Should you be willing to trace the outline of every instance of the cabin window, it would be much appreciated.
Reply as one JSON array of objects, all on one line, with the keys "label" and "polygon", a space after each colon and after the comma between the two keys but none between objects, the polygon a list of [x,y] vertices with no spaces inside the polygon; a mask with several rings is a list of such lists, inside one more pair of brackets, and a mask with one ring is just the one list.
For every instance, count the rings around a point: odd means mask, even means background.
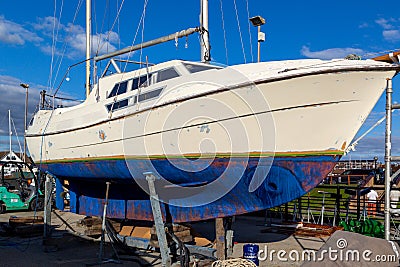
[{"label": "cabin window", "polygon": [[161,93],[161,91],[164,89],[162,88],[158,89],[148,92],[144,93],[143,93],[138,96],[138,101],[140,102],[148,100],[154,98],[158,97]]},{"label": "cabin window", "polygon": [[114,103],[108,104],[107,107],[108,111],[121,109],[122,108],[127,107],[129,103],[129,99],[123,99],[125,100],[121,100]]},{"label": "cabin window", "polygon": [[159,82],[167,80],[174,78],[179,77],[179,75],[175,69],[173,68],[169,68],[167,69],[163,69],[165,70],[158,71],[157,78],[157,82]]},{"label": "cabin window", "polygon": [[152,75],[153,74],[148,74],[150,75],[144,75],[137,78],[133,79],[132,86],[132,90],[138,89],[139,88],[146,87],[151,84],[150,83]]},{"label": "cabin window", "polygon": [[127,92],[127,87],[128,81],[126,81],[114,85],[114,87],[108,96],[108,98],[116,96]]},{"label": "cabin window", "polygon": [[194,73],[208,70],[213,69],[219,69],[218,67],[214,66],[199,65],[186,63],[183,63],[184,65],[190,73]]}]

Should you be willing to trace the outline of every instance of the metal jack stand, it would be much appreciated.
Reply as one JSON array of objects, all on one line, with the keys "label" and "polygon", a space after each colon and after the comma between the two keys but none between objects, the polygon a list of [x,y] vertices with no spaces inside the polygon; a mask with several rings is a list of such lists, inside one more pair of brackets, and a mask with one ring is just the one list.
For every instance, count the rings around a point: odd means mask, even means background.
[{"label": "metal jack stand", "polygon": [[[107,263],[111,262],[120,264],[122,263],[119,259],[118,254],[111,242],[111,244],[112,248],[118,260],[112,259],[111,258],[107,259],[103,258],[104,251],[103,247],[105,242],[105,233],[110,239],[108,231],[106,231],[106,217],[108,202],[108,198],[110,182],[106,182],[106,195],[104,207],[103,212],[102,222],[101,239],[99,254],[99,260],[98,264],[106,263]],[[96,265],[98,265],[97,264],[93,264]]]},{"label": "metal jack stand", "polygon": [[44,213],[44,238],[46,239],[50,237],[51,227],[51,211],[52,207],[51,207],[52,187],[51,176],[48,174],[46,174],[45,189],[45,194]]},{"label": "metal jack stand", "polygon": [[156,230],[158,240],[159,244],[162,262],[162,266],[169,267],[171,266],[171,262],[170,251],[168,246],[164,224],[162,217],[161,209],[159,200],[156,191],[154,182],[156,178],[151,171],[144,173],[149,186],[150,195],[150,199]]},{"label": "metal jack stand", "polygon": [[[46,174],[45,189],[44,210],[44,226],[43,239],[44,251],[47,252],[54,252],[58,250],[58,246],[53,243],[52,242],[52,230],[51,223],[52,201],[52,180],[51,182],[52,177],[50,174]],[[39,201],[39,199],[37,198],[33,200],[31,201]],[[38,197],[38,193],[37,196]]]}]

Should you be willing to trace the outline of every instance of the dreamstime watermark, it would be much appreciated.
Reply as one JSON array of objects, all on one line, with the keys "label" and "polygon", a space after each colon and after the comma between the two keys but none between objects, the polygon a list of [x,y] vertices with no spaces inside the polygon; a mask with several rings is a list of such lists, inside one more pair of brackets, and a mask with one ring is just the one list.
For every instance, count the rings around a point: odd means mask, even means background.
[{"label": "dreamstime watermark", "polygon": [[397,262],[397,257],[395,254],[381,255],[374,255],[372,251],[368,249],[364,250],[352,249],[347,249],[348,244],[346,239],[342,238],[337,240],[336,246],[335,248],[329,247],[318,252],[314,250],[302,250],[304,251],[292,250],[288,251],[284,250],[268,250],[267,244],[263,249],[259,249],[258,256],[259,261],[266,261],[293,262],[308,261],[315,262],[329,261],[336,262],[334,261],[347,262]]}]

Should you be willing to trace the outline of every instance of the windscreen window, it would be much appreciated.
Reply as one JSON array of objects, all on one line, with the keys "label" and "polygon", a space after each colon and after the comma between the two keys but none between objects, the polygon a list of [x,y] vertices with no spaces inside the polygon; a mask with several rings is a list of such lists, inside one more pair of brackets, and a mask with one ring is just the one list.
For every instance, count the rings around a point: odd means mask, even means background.
[{"label": "windscreen window", "polygon": [[167,80],[174,78],[179,77],[179,75],[175,69],[173,68],[167,68],[169,69],[162,70],[158,72],[157,77],[157,82],[159,82]]},{"label": "windscreen window", "polygon": [[194,64],[184,63],[184,65],[190,73],[194,73],[208,70],[213,69],[219,69],[213,66],[198,65]]},{"label": "windscreen window", "polygon": [[127,87],[128,81],[126,81],[124,82],[115,84],[112,90],[108,96],[108,98],[116,96],[127,92]]}]

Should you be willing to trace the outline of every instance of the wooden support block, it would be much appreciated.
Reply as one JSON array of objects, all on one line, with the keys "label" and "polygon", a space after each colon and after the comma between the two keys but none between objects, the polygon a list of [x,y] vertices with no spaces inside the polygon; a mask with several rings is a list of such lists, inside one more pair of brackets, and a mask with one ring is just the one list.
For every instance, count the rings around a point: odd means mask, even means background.
[{"label": "wooden support block", "polygon": [[225,230],[224,225],[223,218],[217,218],[215,219],[216,239],[216,250],[217,250],[216,254],[218,259],[220,260],[224,260],[226,259],[225,250],[226,245],[225,244]]},{"label": "wooden support block", "polygon": [[174,232],[174,235],[180,239],[187,236],[191,236],[191,234],[190,230],[185,230],[187,231]]},{"label": "wooden support block", "polygon": [[9,225],[12,227],[14,227],[28,225],[28,226],[34,224],[41,224],[43,225],[44,220],[43,216],[28,216],[26,217],[10,217],[9,220]]},{"label": "wooden support block", "polygon": [[[191,228],[189,226],[178,224],[174,224],[173,223],[172,228],[173,233],[181,232],[189,230],[189,232]],[[154,225],[151,229],[151,234],[156,234],[156,229]]]},{"label": "wooden support block", "polygon": [[150,239],[151,237],[150,230],[152,229],[148,227],[143,227],[135,226],[130,236],[134,237]]},{"label": "wooden support block", "polygon": [[134,228],[134,226],[123,226],[120,232],[118,233],[122,236],[131,236],[131,234]]}]

